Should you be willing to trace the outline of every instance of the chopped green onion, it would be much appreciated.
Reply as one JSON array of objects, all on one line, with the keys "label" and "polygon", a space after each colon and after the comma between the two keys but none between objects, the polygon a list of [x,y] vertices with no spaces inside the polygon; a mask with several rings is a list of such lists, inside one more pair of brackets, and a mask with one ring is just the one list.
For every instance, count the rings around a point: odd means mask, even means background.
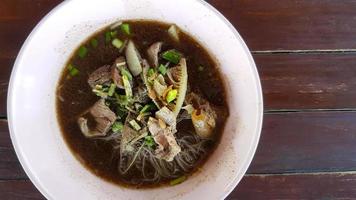
[{"label": "chopped green onion", "polygon": [[111,32],[109,31],[107,32],[105,32],[105,42],[107,43],[111,41]]},{"label": "chopped green onion", "polygon": [[129,81],[127,76],[125,75],[122,76],[122,77],[125,90],[125,93],[127,97],[132,97],[132,89]]},{"label": "chopped green onion", "polygon": [[83,58],[87,55],[88,51],[88,50],[85,46],[81,46],[78,51],[78,56],[81,58]]},{"label": "chopped green onion", "polygon": [[69,72],[71,76],[75,76],[79,74],[79,70],[76,68],[71,68],[73,69],[69,71],[71,72]]},{"label": "chopped green onion", "polygon": [[112,131],[115,133],[121,132],[123,130],[123,126],[124,127],[122,122],[118,121],[114,122],[114,123],[112,127]]},{"label": "chopped green onion", "polygon": [[126,108],[125,108],[120,105],[119,104],[116,108],[116,112],[115,112],[119,119],[124,119],[127,114],[127,112]]},{"label": "chopped green onion", "polygon": [[103,93],[104,92],[108,92],[109,91],[109,87],[106,86],[102,88]]},{"label": "chopped green onion", "polygon": [[204,70],[204,68],[201,64],[198,68],[198,72],[199,70],[200,72]]},{"label": "chopped green onion", "polygon": [[186,176],[183,176],[179,177],[175,179],[170,181],[170,184],[171,186],[179,184],[185,181],[187,178]]},{"label": "chopped green onion", "polygon": [[104,98],[106,98],[108,94],[105,92],[101,90],[95,89],[91,90],[98,96]]},{"label": "chopped green onion", "polygon": [[116,93],[114,93],[117,103],[121,106],[124,107],[130,104],[130,98],[125,95],[120,95]]},{"label": "chopped green onion", "polygon": [[115,38],[116,34],[117,36],[117,31],[111,31],[110,34],[111,37],[114,38]]},{"label": "chopped green onion", "polygon": [[110,86],[110,87],[108,91],[108,96],[112,96],[114,94],[116,87],[116,85],[112,83]]},{"label": "chopped green onion", "polygon": [[69,73],[71,76],[75,76],[79,74],[79,70],[74,66],[71,64],[69,64],[68,67]]},{"label": "chopped green onion", "polygon": [[128,80],[131,81],[132,81],[132,77],[133,78],[130,72],[124,68],[121,68],[121,75],[123,76],[127,76]]},{"label": "chopped green onion", "polygon": [[98,42],[97,39],[93,38],[90,42],[92,46],[92,47],[96,48],[98,46]]},{"label": "chopped green onion", "polygon": [[154,75],[155,71],[153,68],[150,68],[147,73],[148,78],[149,77],[152,77]]},{"label": "chopped green onion", "polygon": [[151,104],[147,104],[140,110],[140,114],[143,113],[145,113],[151,110],[152,109],[152,105]]},{"label": "chopped green onion", "polygon": [[149,147],[153,147],[155,144],[153,137],[150,135],[146,136],[145,135],[145,139],[144,144]]},{"label": "chopped green onion", "polygon": [[122,41],[116,38],[112,41],[112,45],[119,49],[122,47],[123,43]]},{"label": "chopped green onion", "polygon": [[158,66],[158,71],[163,75],[165,75],[167,71],[166,65],[165,67],[163,64],[160,64],[159,68]]},{"label": "chopped green onion", "polygon": [[129,124],[137,131],[138,131],[142,128],[141,127],[133,118],[130,122],[129,120]]},{"label": "chopped green onion", "polygon": [[124,23],[120,25],[121,31],[128,35],[130,35],[130,28],[129,24],[125,23]]},{"label": "chopped green onion", "polygon": [[176,99],[177,98],[178,90],[174,89],[173,89],[168,92],[166,97],[166,101],[169,103]]},{"label": "chopped green onion", "polygon": [[176,50],[173,49],[166,51],[162,54],[162,58],[163,58],[175,64],[178,64],[181,58],[181,54]]}]

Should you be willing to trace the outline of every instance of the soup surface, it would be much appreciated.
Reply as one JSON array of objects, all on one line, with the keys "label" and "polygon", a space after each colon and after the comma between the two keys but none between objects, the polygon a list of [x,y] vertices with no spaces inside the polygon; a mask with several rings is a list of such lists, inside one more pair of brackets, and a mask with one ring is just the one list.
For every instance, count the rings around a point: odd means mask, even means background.
[{"label": "soup surface", "polygon": [[219,141],[228,115],[228,109],[225,97],[225,89],[217,65],[209,54],[197,41],[174,25],[153,21],[138,20],[116,23],[93,35],[76,50],[68,61],[57,87],[57,115],[65,140],[77,159],[96,175],[116,184],[140,188],[145,187],[154,187],[164,184],[174,185],[183,182],[187,178],[203,164],[215,148]]}]

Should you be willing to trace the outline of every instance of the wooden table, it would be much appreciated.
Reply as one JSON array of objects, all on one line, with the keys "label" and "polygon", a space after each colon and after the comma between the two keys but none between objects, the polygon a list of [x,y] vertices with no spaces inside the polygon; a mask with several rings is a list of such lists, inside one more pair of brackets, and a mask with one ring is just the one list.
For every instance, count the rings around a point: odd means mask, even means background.
[{"label": "wooden table", "polygon": [[[265,111],[262,135],[256,155],[246,175],[237,188],[229,195],[228,199],[250,199],[254,200],[281,199],[356,199],[356,64],[356,0],[209,0],[209,2],[225,15],[234,25],[250,47],[261,77],[264,95]],[[43,199],[43,197],[32,184],[27,177],[19,163],[10,141],[6,113],[6,95],[10,72],[16,56],[27,35],[40,19],[61,1],[58,0],[0,0],[0,172],[0,199]]]}]

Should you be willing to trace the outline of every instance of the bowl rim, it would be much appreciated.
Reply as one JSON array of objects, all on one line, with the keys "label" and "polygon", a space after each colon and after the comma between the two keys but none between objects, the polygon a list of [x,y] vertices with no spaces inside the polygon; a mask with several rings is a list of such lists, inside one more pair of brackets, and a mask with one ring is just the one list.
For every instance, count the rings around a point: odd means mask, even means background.
[{"label": "bowl rim", "polygon": [[[30,169],[22,154],[22,153],[19,149],[14,130],[13,117],[11,109],[12,105],[14,82],[19,66],[20,59],[22,60],[25,50],[30,42],[43,24],[56,12],[67,4],[72,1],[68,0],[60,3],[56,6],[43,17],[32,30],[22,45],[20,50],[13,65],[8,87],[7,98],[7,113],[9,130],[11,141],[18,159],[27,176],[44,197],[48,199],[54,199],[55,197],[51,196]],[[219,11],[207,2],[203,0],[194,0],[210,10],[227,25],[241,45],[248,58],[249,64],[252,69],[253,77],[255,81],[257,92],[258,104],[257,108],[259,113],[256,125],[256,133],[254,134],[253,143],[250,147],[246,162],[241,170],[242,173],[233,180],[233,185],[232,183],[223,195],[222,193],[221,199],[225,199],[234,189],[242,179],[251,163],[256,151],[260,138],[262,127],[264,107],[263,106],[263,99],[261,83],[258,71],[255,63],[250,51],[245,42],[240,35],[234,26]]]}]

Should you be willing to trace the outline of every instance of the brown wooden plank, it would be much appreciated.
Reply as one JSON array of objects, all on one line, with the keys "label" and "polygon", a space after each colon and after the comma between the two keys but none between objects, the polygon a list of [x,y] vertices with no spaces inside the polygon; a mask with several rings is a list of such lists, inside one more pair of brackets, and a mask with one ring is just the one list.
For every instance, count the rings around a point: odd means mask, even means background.
[{"label": "brown wooden plank", "polygon": [[356,54],[274,54],[270,55],[254,55],[255,60],[260,74],[264,96],[264,102],[266,110],[275,109],[311,109],[315,108],[332,109],[356,108],[356,99],[356,68],[354,67],[356,63]]},{"label": "brown wooden plank", "polygon": [[20,48],[22,44],[25,40],[27,36],[44,15],[46,14],[61,1],[57,0],[15,0],[17,1],[9,0],[3,0],[0,5],[0,42],[1,46],[0,51],[0,57],[15,57]]},{"label": "brown wooden plank", "polygon": [[261,175],[245,176],[241,182],[233,192],[228,196],[227,200],[288,200],[304,200],[308,199],[333,200],[351,200],[356,198],[356,172],[346,173],[308,174],[274,175],[269,175],[265,176]]},{"label": "brown wooden plank", "polygon": [[37,18],[46,14],[49,10],[62,1],[63,0],[2,0],[0,6],[0,20],[17,19],[22,19],[31,20],[28,18],[33,18],[31,17]]},{"label": "brown wooden plank", "polygon": [[[234,25],[245,39],[252,50],[304,49],[356,49],[356,21],[352,19],[355,17],[356,1],[354,0],[341,3],[337,0],[309,0],[291,1],[269,0],[264,1],[254,0],[209,0],[209,2],[224,14]],[[6,0],[0,6],[0,30],[2,30],[0,36],[0,43],[2,46],[0,53],[15,56],[26,36],[39,20],[57,4],[61,1],[59,0],[36,0],[33,4],[28,0],[18,0],[16,1]]]},{"label": "brown wooden plank", "polygon": [[[338,200],[336,199],[348,200],[355,199],[356,191],[356,175],[354,171],[350,173],[329,173],[301,174],[279,175],[249,175],[245,176],[238,186],[234,190],[226,199],[229,200],[265,200],[286,199],[290,200],[313,199]],[[29,180],[12,180],[10,181],[0,181],[0,193],[1,199],[7,200],[22,199],[20,200],[35,199],[44,199],[44,198]]]},{"label": "brown wooden plank", "polygon": [[14,59],[10,58],[0,58],[0,115],[1,117],[6,116],[6,103],[7,97],[8,85],[12,67],[13,65]]},{"label": "brown wooden plank", "polygon": [[301,49],[343,49],[356,48],[356,22],[354,19],[356,16],[356,0],[341,1],[335,0],[304,0],[292,1],[270,0],[208,0],[211,4],[224,14],[232,23],[237,29],[246,41],[250,49],[254,50]]},{"label": "brown wooden plank", "polygon": [[0,120],[0,180],[3,179],[12,179],[25,178],[27,177],[22,168],[17,158],[12,145],[6,120]]},{"label": "brown wooden plank", "polygon": [[42,195],[29,180],[4,180],[0,181],[0,198],[3,200],[40,200],[45,199]]},{"label": "brown wooden plank", "polygon": [[262,133],[257,152],[251,165],[248,171],[250,173],[275,173],[315,171],[356,170],[356,139],[355,135],[356,131],[356,112],[312,112],[310,113],[293,113],[265,114]]}]

